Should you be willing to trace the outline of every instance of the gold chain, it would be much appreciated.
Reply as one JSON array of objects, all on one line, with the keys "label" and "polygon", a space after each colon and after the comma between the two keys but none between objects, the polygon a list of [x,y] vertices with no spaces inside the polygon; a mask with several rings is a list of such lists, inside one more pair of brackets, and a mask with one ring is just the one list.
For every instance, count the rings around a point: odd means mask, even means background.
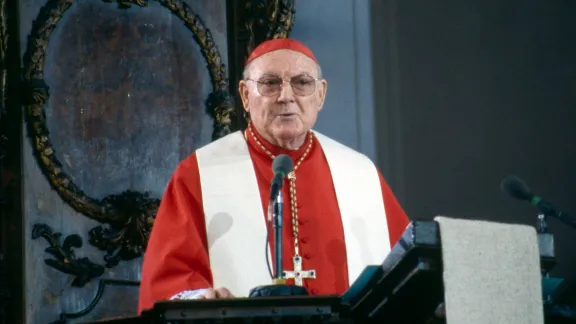
[{"label": "gold chain", "polygon": [[[293,171],[288,174],[288,178],[290,186],[290,200],[291,206],[292,226],[294,238],[294,250],[296,256],[300,256],[299,250],[298,229],[298,213],[297,209],[296,188],[296,171],[306,157],[310,151],[312,146],[313,140],[313,134],[314,133],[310,132],[309,141],[308,145],[303,155],[297,162],[294,167]],[[251,134],[253,138],[256,142],[273,161],[276,156],[271,153],[257,138],[254,133],[251,127],[251,125],[249,122],[247,129]],[[244,135],[246,136],[246,132]]]}]

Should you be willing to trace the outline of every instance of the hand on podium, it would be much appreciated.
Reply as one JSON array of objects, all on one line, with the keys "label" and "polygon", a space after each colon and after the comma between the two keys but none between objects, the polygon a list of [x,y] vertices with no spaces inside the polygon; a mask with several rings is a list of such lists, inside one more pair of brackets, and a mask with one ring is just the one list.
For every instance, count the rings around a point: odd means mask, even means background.
[{"label": "hand on podium", "polygon": [[234,298],[234,295],[226,288],[222,287],[217,289],[209,288],[207,289],[196,297],[196,299],[221,299]]}]

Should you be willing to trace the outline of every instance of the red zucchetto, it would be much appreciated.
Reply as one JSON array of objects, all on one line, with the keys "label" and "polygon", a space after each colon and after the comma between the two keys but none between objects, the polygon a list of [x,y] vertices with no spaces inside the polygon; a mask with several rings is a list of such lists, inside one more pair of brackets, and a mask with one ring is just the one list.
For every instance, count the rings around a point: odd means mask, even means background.
[{"label": "red zucchetto", "polygon": [[279,38],[265,41],[258,45],[251,53],[245,63],[245,67],[247,65],[255,59],[267,53],[277,50],[282,50],[282,49],[295,51],[303,54],[315,61],[317,64],[318,62],[311,50],[306,46],[300,42],[292,39],[284,38]]}]

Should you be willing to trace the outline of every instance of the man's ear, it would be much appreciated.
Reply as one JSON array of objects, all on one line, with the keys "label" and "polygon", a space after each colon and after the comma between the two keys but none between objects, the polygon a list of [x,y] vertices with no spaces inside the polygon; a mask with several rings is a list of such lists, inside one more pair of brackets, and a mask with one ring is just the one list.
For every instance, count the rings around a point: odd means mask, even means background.
[{"label": "man's ear", "polygon": [[245,80],[240,80],[239,83],[238,89],[240,97],[241,97],[243,107],[245,111],[248,111],[249,104],[248,106],[249,100],[249,90],[247,84]]},{"label": "man's ear", "polygon": [[318,106],[318,111],[320,111],[323,107],[326,96],[327,90],[327,81],[324,79],[323,79],[319,81],[319,87],[317,91],[319,105]]}]

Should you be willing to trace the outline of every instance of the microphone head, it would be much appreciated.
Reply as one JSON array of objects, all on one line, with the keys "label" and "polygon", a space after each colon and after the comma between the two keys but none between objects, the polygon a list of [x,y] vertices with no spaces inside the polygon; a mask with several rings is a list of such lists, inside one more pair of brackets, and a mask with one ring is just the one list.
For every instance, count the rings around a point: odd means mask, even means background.
[{"label": "microphone head", "polygon": [[293,169],[293,162],[291,158],[287,155],[283,154],[278,156],[273,160],[272,167],[274,174],[278,174],[279,173],[283,175],[284,176],[291,172]]},{"label": "microphone head", "polygon": [[528,187],[522,180],[517,177],[513,175],[507,175],[501,182],[501,189],[509,195],[517,199],[530,201],[534,196]]}]

